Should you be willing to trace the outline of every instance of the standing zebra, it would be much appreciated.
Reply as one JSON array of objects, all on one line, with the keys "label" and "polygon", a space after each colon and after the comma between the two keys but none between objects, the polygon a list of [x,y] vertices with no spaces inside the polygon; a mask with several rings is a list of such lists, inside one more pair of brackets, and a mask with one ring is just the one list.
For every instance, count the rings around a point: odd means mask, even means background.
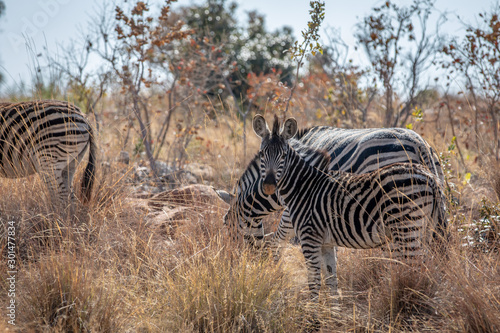
[{"label": "standing zebra", "polygon": [[[299,131],[289,143],[294,149],[312,165],[316,165],[322,161],[315,155],[309,155],[309,147],[326,151],[331,158],[327,170],[337,170],[359,174],[368,173],[390,164],[403,162],[423,165],[444,184],[444,175],[437,155],[421,136],[411,130],[396,128],[354,129],[354,130],[334,128],[325,126],[319,126]],[[263,193],[259,167],[260,160],[257,154],[250,163],[238,181],[236,188],[236,196],[222,190],[216,190],[220,197],[231,206],[224,218],[224,224],[237,228],[247,240],[260,242],[265,236],[262,219],[269,214],[282,208],[282,205],[275,194],[268,196]],[[285,207],[276,237],[283,240],[288,233],[282,233],[292,228],[288,211]]]},{"label": "standing zebra", "polygon": [[96,158],[96,146],[92,127],[78,108],[70,103],[51,100],[14,103],[0,103],[0,176],[10,178],[26,177],[35,173],[39,173],[51,192],[57,195],[62,202],[74,197],[72,189],[72,180],[78,164],[89,146],[89,160],[82,179],[82,193],[84,202],[90,200],[94,177]]},{"label": "standing zebra", "polygon": [[337,294],[337,281],[333,266],[332,258],[323,258],[323,250],[336,246],[360,249],[376,248],[387,244],[396,257],[414,258],[423,255],[422,245],[431,241],[433,233],[442,225],[443,212],[442,197],[439,187],[439,180],[422,166],[405,163],[393,164],[362,175],[328,170],[329,154],[309,148],[310,154],[321,161],[318,168],[311,165],[289,145],[289,140],[297,133],[297,122],[292,118],[285,121],[283,132],[279,134],[279,123],[276,116],[271,133],[262,115],[256,115],[253,121],[254,132],[262,139],[259,155],[261,160],[260,169],[264,194],[271,195],[276,192],[288,209],[295,233],[299,239],[308,270],[308,281],[312,299],[317,299],[321,280],[320,275],[321,264],[326,261],[329,275],[325,277],[332,293]]}]

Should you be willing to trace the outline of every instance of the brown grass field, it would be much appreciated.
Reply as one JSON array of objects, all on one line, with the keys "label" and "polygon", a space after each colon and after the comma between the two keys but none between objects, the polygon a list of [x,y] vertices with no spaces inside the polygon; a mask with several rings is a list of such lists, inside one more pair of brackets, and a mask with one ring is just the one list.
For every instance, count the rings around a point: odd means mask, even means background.
[{"label": "brown grass field", "polygon": [[[497,166],[484,157],[480,164],[474,161],[480,153],[462,146],[462,153],[467,155],[467,169],[472,175],[469,182],[464,180],[464,169],[458,165],[457,153],[447,149],[451,136],[448,125],[426,122],[413,127],[438,150],[449,157],[447,180],[453,184],[454,205],[450,203],[449,216],[452,236],[445,255],[426,258],[418,270],[404,267],[383,258],[380,250],[340,250],[338,267],[340,298],[332,301],[324,291],[317,306],[308,302],[305,262],[299,247],[287,244],[282,259],[276,264],[265,251],[258,251],[231,239],[221,221],[227,206],[215,200],[207,206],[194,201],[184,218],[165,228],[165,223],[155,223],[151,212],[134,197],[130,181],[134,166],[143,163],[143,156],[133,156],[130,167],[116,161],[120,148],[121,123],[113,122],[111,111],[104,117],[98,139],[100,150],[100,164],[91,202],[85,206],[77,202],[71,207],[65,208],[53,202],[38,176],[22,179],[0,179],[0,249],[2,253],[0,331],[11,332],[297,332],[307,330],[311,313],[321,322],[320,332],[500,332],[500,259],[498,251],[498,220],[492,218],[500,213],[495,185],[500,183],[494,172]],[[216,173],[205,183],[228,190],[232,188],[248,162],[257,151],[259,142],[247,123],[248,156],[243,157],[240,121],[221,114],[218,119],[204,117],[198,136],[186,149],[189,161],[212,167]],[[9,325],[6,307],[8,303],[7,236],[9,224],[15,226],[16,279],[15,284],[16,326]],[[318,124],[339,124],[331,119],[318,119],[302,111],[294,114],[302,127]],[[468,129],[465,125],[458,130],[457,141],[463,146]],[[478,222],[487,210],[491,224],[485,227]],[[273,228],[279,219],[277,215],[269,218],[268,228]],[[78,175],[74,186],[79,189]]]}]

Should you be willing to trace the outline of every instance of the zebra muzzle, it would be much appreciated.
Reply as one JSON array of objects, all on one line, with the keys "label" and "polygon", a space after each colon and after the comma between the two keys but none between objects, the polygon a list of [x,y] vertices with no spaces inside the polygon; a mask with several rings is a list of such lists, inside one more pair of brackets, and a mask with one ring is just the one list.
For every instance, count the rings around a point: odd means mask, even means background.
[{"label": "zebra muzzle", "polygon": [[275,193],[276,189],[276,179],[274,175],[275,174],[268,174],[265,178],[263,184],[263,190],[264,194],[269,195],[271,195]]},{"label": "zebra muzzle", "polygon": [[271,184],[264,184],[263,187],[263,192],[267,195],[271,195],[275,193],[276,186]]}]

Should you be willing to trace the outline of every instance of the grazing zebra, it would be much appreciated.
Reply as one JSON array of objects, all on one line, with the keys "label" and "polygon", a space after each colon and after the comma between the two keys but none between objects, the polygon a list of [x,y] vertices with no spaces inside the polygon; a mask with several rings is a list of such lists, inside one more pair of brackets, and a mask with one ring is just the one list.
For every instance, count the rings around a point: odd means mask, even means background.
[{"label": "grazing zebra", "polygon": [[444,216],[441,194],[437,177],[418,164],[402,163],[393,164],[362,175],[328,170],[330,156],[325,152],[309,148],[310,154],[321,161],[317,168],[311,165],[289,145],[289,140],[297,133],[297,122],[292,118],[285,121],[283,131],[279,134],[279,123],[276,116],[271,133],[262,115],[256,115],[253,121],[254,132],[263,140],[259,151],[260,161],[260,170],[264,194],[271,195],[276,192],[288,209],[295,233],[299,239],[308,270],[308,281],[312,299],[317,299],[321,280],[320,273],[322,264],[326,264],[329,275],[324,278],[334,295],[337,291],[337,283],[334,258],[323,258],[323,252],[329,254],[332,247],[339,246],[357,249],[367,249],[388,245],[396,257],[413,259],[423,255],[423,244],[430,242],[433,234],[443,224],[441,220]]},{"label": "grazing zebra", "polygon": [[[439,178],[440,183],[444,183],[444,175],[436,153],[426,142],[423,138],[413,131],[399,128],[353,129],[342,129],[323,126],[319,126],[299,131],[293,139],[289,140],[291,146],[312,165],[320,163],[321,159],[315,158],[315,155],[309,155],[308,147],[325,150],[330,157],[328,170],[339,170],[359,174],[368,173],[390,164],[404,162],[423,165]],[[250,163],[238,181],[234,195],[222,190],[216,190],[220,197],[231,206],[224,218],[224,223],[232,228],[236,226],[246,240],[260,244],[265,235],[262,220],[267,215],[282,208],[276,195],[267,196],[262,191],[262,182],[259,169],[260,158],[257,154]],[[276,237],[283,240],[288,233],[282,233],[292,228],[288,212],[285,207]]]},{"label": "grazing zebra", "polygon": [[39,172],[52,194],[58,194],[59,200],[64,201],[75,198],[72,189],[72,180],[77,166],[85,154],[87,147],[89,147],[89,159],[82,180],[82,193],[84,201],[89,201],[93,184],[96,159],[96,146],[92,128],[80,110],[75,106],[66,102],[49,100],[14,103],[0,103],[0,176],[10,178],[25,177]]}]

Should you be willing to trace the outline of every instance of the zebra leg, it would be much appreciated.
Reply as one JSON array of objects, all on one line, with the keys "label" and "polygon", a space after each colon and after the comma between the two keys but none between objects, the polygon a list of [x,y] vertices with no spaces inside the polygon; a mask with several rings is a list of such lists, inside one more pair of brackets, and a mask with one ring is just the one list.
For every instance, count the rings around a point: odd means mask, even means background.
[{"label": "zebra leg", "polygon": [[422,240],[423,236],[421,221],[417,220],[405,220],[405,223],[398,223],[391,228],[392,236],[392,244],[388,244],[390,250],[393,254],[395,259],[403,259],[406,263],[411,265],[415,263],[417,259],[423,256]]},{"label": "zebra leg", "polygon": [[300,235],[300,237],[302,252],[304,256],[306,261],[306,265],[308,272],[308,285],[309,287],[311,300],[314,302],[318,302],[319,298],[319,293],[321,282],[321,245],[315,241],[308,235]]},{"label": "zebra leg", "polygon": [[272,252],[273,258],[275,262],[279,261],[281,254],[281,245],[280,247],[281,242],[288,242],[292,237],[295,233],[292,225],[291,220],[288,209],[285,208],[277,230],[273,235],[270,247]]},{"label": "zebra leg", "polygon": [[74,175],[76,171],[78,165],[83,158],[86,152],[87,148],[87,144],[86,143],[73,147],[67,147],[66,151],[76,150],[78,153],[78,155],[68,154],[66,162],[62,165],[60,170],[60,174],[56,174],[58,177],[59,183],[60,199],[64,202],[68,200],[73,202],[76,198],[73,188],[72,184]]},{"label": "zebra leg", "polygon": [[325,284],[329,287],[331,296],[335,296],[338,295],[338,290],[337,267],[337,250],[335,246],[324,245],[321,247],[322,261],[322,270],[323,276],[325,280]]},{"label": "zebra leg", "polygon": [[59,184],[60,198],[63,202],[69,200],[73,201],[76,197],[72,188],[72,183],[78,162],[79,160],[73,159],[61,170],[58,176]]},{"label": "zebra leg", "polygon": [[59,160],[55,157],[48,154],[39,154],[36,151],[32,160],[38,161],[37,166],[37,172],[39,173],[47,187],[52,198],[58,198],[60,202],[66,202],[70,199],[74,198],[74,196],[71,192],[71,182],[76,169],[77,161],[74,159],[68,159],[64,158]]},{"label": "zebra leg", "polygon": [[44,172],[39,172],[40,176],[47,187],[50,198],[56,198],[60,195],[57,176],[52,172],[48,171],[42,171]]}]

